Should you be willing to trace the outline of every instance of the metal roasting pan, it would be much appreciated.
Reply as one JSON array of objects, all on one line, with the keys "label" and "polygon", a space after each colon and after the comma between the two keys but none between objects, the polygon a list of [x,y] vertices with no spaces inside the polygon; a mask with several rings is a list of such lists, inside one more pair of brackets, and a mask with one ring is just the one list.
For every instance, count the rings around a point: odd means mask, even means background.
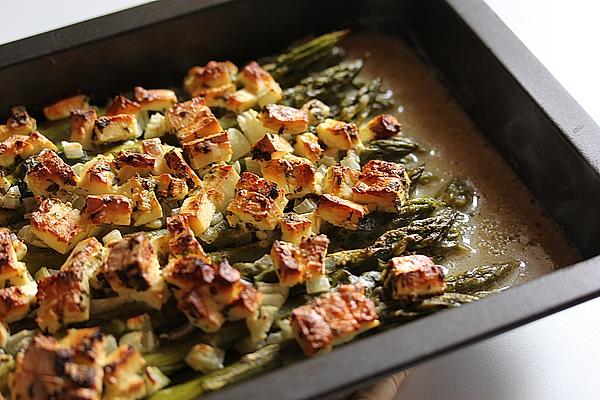
[{"label": "metal roasting pan", "polygon": [[581,253],[586,260],[461,308],[441,312],[344,345],[327,355],[301,361],[205,396],[209,399],[293,399],[326,398],[365,385],[375,379],[508,330],[600,295],[600,214],[600,128],[502,22],[481,0],[364,0],[329,1],[257,0],[167,0],[136,7],[0,46],[0,114],[5,114],[11,105],[25,104],[35,117],[45,103],[78,90],[103,100],[116,92],[140,84],[147,87],[178,85],[189,66],[215,59],[242,61],[277,51],[298,38],[346,27],[380,31],[408,38],[430,64],[463,107]]}]

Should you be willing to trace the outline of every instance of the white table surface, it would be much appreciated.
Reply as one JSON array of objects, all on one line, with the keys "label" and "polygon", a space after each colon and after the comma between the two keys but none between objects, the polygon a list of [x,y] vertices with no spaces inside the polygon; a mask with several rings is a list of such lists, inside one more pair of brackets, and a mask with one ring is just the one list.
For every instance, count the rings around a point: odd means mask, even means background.
[{"label": "white table surface", "polygon": [[[494,338],[429,362],[412,370],[399,392],[398,400],[481,400],[525,399],[530,400],[561,400],[566,399],[589,400],[600,399],[600,298],[556,314]],[[596,121],[600,121],[600,54],[598,43],[600,36],[600,3],[590,0],[485,0],[492,8],[546,66]],[[0,0],[3,18],[0,24],[0,44],[143,3],[148,0],[115,0],[93,1],[69,0],[26,0],[16,1]]]}]

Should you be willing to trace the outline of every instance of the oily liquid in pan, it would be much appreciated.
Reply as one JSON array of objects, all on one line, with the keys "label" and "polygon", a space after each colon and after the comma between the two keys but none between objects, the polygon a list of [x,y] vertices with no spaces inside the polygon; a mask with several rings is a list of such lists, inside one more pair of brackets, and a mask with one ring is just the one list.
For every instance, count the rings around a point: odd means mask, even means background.
[{"label": "oily liquid in pan", "polygon": [[469,179],[478,191],[477,210],[470,220],[475,229],[470,236],[471,252],[457,257],[454,264],[452,257],[445,263],[451,273],[462,271],[481,264],[515,260],[521,260],[525,262],[513,279],[513,284],[529,280],[553,270],[576,262],[581,258],[556,224],[546,216],[542,208],[500,155],[478,130],[458,104],[449,94],[427,66],[404,40],[383,34],[361,32],[350,35],[343,43],[350,57],[365,57],[365,66],[362,75],[366,77],[382,77],[385,87],[393,89],[395,102],[392,112],[402,124],[404,134],[426,147],[426,151],[418,153],[418,163],[424,163],[427,169],[440,179],[425,186],[419,194],[434,194],[452,178],[461,177]]}]

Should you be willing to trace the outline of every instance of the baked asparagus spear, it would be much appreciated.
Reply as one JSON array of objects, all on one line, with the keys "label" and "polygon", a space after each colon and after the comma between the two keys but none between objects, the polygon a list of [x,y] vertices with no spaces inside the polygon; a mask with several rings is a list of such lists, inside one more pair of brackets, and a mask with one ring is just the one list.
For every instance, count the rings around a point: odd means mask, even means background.
[{"label": "baked asparagus spear", "polygon": [[360,154],[360,160],[363,165],[372,160],[381,160],[397,162],[403,157],[420,149],[420,147],[416,142],[399,136],[398,136],[387,139],[381,139],[372,141],[365,145],[365,147]]},{"label": "baked asparagus spear", "polygon": [[183,383],[166,388],[159,391],[150,398],[156,400],[166,399],[173,400],[180,400],[193,399],[206,392],[217,390],[229,384],[243,380],[268,370],[274,369],[282,364],[281,353],[285,348],[287,344],[270,344],[254,352],[243,356],[240,360],[212,373],[195,378]]},{"label": "baked asparagus spear", "polygon": [[297,46],[292,47],[285,51],[275,56],[261,60],[260,64],[282,85],[286,87],[297,82],[297,77],[302,76],[306,76],[306,72],[311,70],[329,59],[334,57],[337,52],[335,47],[340,40],[350,31],[347,30],[341,30],[322,35]]},{"label": "baked asparagus spear", "polygon": [[397,214],[392,217],[390,214],[380,213],[375,213],[368,215],[360,225],[360,229],[356,231],[340,229],[336,226],[335,233],[327,236],[332,237],[330,247],[333,248],[339,247],[346,249],[365,247],[373,243],[379,237],[387,231],[405,226],[416,220],[429,217],[436,211],[441,208],[442,204],[439,200],[429,197],[423,198],[411,199],[399,209]]},{"label": "baked asparagus spear", "polygon": [[326,258],[325,262],[327,272],[331,273],[340,268],[344,268],[356,274],[376,267],[379,260],[387,260],[392,257],[400,255],[408,251],[415,251],[429,247],[443,239],[454,223],[458,213],[450,210],[444,210],[436,216],[414,221],[407,226],[391,230],[382,235],[376,242],[365,248],[350,250],[346,250],[330,254]]},{"label": "baked asparagus spear", "polygon": [[284,91],[284,99],[288,106],[300,107],[310,99],[317,98],[323,101],[330,106],[339,104],[339,96],[345,92],[345,87],[351,83],[363,67],[363,61],[359,59],[342,62],[334,66],[310,75],[299,82],[299,84]]},{"label": "baked asparagus spear", "polygon": [[377,313],[383,319],[384,319],[396,322],[408,321],[420,317],[442,310],[451,308],[455,308],[465,304],[470,303],[479,299],[479,297],[473,295],[457,293],[444,293],[444,294],[432,297],[415,304],[412,308],[395,308],[386,306]]},{"label": "baked asparagus spear", "polygon": [[457,275],[449,276],[445,279],[447,288],[447,292],[465,293],[470,294],[490,289],[495,284],[506,277],[520,265],[520,261],[511,261],[509,262],[485,265],[479,266]]},{"label": "baked asparagus spear", "polygon": [[458,178],[454,178],[443,188],[438,192],[437,197],[449,206],[459,210],[467,212],[472,211],[476,204],[476,198],[477,196],[476,191],[471,182],[467,180]]},{"label": "baked asparagus spear", "polygon": [[372,113],[374,109],[382,110],[390,106],[393,102],[391,98],[392,94],[390,90],[383,90],[382,85],[382,81],[379,77],[369,81],[361,81],[355,80],[354,84],[357,88],[348,92],[341,101],[338,119],[359,124],[367,119]]},{"label": "baked asparagus spear", "polygon": [[212,346],[224,349],[228,349],[235,343],[247,335],[248,333],[244,322],[240,321],[227,324],[217,332],[213,333],[200,333],[196,330],[192,331],[185,337],[181,339],[160,347],[154,352],[143,354],[147,364],[157,367],[165,374],[170,375],[182,369],[186,366],[184,360],[189,351],[195,344],[202,343],[210,344]]}]

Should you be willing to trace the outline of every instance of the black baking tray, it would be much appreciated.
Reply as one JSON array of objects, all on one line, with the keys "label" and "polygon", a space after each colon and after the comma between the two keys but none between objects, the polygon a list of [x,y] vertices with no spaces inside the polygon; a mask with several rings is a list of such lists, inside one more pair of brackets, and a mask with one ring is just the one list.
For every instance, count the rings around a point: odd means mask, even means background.
[{"label": "black baking tray", "polygon": [[13,104],[24,104],[36,115],[47,102],[79,90],[93,95],[101,102],[116,92],[140,84],[147,87],[178,85],[188,67],[214,59],[241,61],[275,52],[297,38],[341,28],[376,30],[406,37],[426,59],[459,102],[581,253],[584,261],[457,309],[442,312],[336,348],[332,353],[293,364],[205,396],[210,399],[304,399],[329,397],[361,386],[383,376],[545,316],[600,295],[600,195],[600,128],[481,0],[422,1],[418,0],[315,1],[273,0],[204,1],[172,0],[152,3],[0,46],[0,109],[2,114]]}]

